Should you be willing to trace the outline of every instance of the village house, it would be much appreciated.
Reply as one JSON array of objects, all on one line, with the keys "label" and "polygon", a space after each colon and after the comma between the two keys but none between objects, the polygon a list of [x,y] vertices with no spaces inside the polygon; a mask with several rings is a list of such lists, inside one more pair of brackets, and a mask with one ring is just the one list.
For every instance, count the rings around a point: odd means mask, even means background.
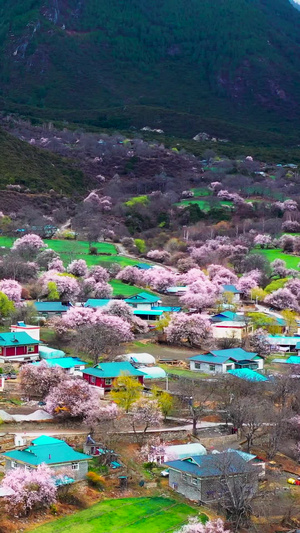
[{"label": "village house", "polygon": [[240,297],[241,291],[239,291],[236,287],[236,286],[230,284],[226,284],[224,285],[223,286],[223,294],[226,293],[230,293],[232,296],[232,303],[239,303],[240,301]]},{"label": "village house", "polygon": [[53,316],[60,316],[64,313],[68,311],[71,306],[72,308],[72,304],[68,302],[64,303],[62,302],[56,301],[54,302],[36,302],[35,301],[34,306],[36,310],[39,314],[40,315],[46,318]]},{"label": "village house", "polygon": [[5,333],[0,333],[0,363],[9,362],[28,362],[35,361],[39,359],[39,347],[40,341],[33,338],[26,332],[9,332]]},{"label": "village house", "polygon": [[199,443],[189,443],[185,444],[165,446],[151,446],[148,455],[148,462],[155,462],[159,464],[163,464],[169,461],[188,458],[188,457],[206,455],[207,453],[206,448]]},{"label": "village house", "polygon": [[150,294],[146,292],[142,292],[128,298],[124,301],[129,304],[133,309],[148,311],[152,311],[153,307],[157,307],[160,302],[161,304],[161,302],[160,298]]},{"label": "village house", "polygon": [[229,487],[235,485],[249,483],[249,490],[257,490],[259,470],[255,468],[236,451],[231,451],[207,455],[193,456],[165,463],[169,471],[169,486],[174,490],[189,499],[199,502],[209,503],[226,496],[226,493]]},{"label": "village house", "polygon": [[272,351],[293,352],[297,350],[296,346],[299,344],[299,337],[297,336],[272,335],[268,335],[267,340],[270,345],[270,350]]},{"label": "village house", "polygon": [[243,314],[236,313],[231,311],[224,311],[210,317],[210,320],[212,324],[212,334],[215,339],[227,338],[241,340],[249,334],[253,332],[253,326],[245,321]]},{"label": "village house", "polygon": [[12,333],[13,332],[18,332],[16,333],[23,332],[28,333],[28,335],[32,338],[38,341],[40,340],[40,326],[32,325],[25,324],[23,321],[19,321],[16,325],[11,325],[10,329]]},{"label": "village house", "polygon": [[65,441],[44,435],[32,440],[31,445],[19,450],[12,450],[2,454],[5,460],[5,472],[18,467],[29,469],[36,469],[40,464],[45,464],[56,471],[67,468],[70,470],[70,477],[74,480],[79,480],[84,479],[88,471],[88,460],[91,458],[87,455],[76,451],[65,442]]},{"label": "village house", "polygon": [[99,387],[102,393],[108,392],[112,389],[113,381],[118,377],[122,375],[127,375],[135,378],[142,384],[144,384],[144,373],[137,369],[131,364],[128,362],[109,362],[105,363],[101,363],[96,366],[92,368],[88,368],[82,371],[83,377],[89,384],[94,386]]},{"label": "village house", "polygon": [[[46,359],[45,361],[49,367],[53,367],[58,366],[63,369],[69,374],[73,376],[82,376],[82,372],[87,367],[87,363],[78,358],[74,357],[64,357],[60,358]],[[33,363],[35,365],[40,365],[41,361]]]},{"label": "village house", "polygon": [[264,366],[264,359],[256,353],[248,352],[241,348],[231,348],[233,349],[215,350],[206,354],[194,356],[190,358],[190,370],[194,371],[198,371],[206,373],[225,373],[230,370],[242,368],[248,368],[254,370],[262,370]]}]

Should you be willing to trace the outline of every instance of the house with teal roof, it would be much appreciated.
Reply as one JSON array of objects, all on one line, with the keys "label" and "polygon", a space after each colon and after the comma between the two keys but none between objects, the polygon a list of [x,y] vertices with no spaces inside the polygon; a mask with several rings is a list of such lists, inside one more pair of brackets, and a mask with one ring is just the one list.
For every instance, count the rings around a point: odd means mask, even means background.
[{"label": "house with teal roof", "polygon": [[35,361],[39,359],[39,347],[40,341],[33,338],[27,333],[23,331],[18,332],[10,332],[0,333],[0,363],[7,362],[28,362]]},{"label": "house with teal roof", "polygon": [[5,472],[16,468],[35,469],[42,464],[47,465],[56,472],[66,467],[70,472],[70,478],[74,480],[79,480],[84,479],[88,471],[88,461],[90,458],[88,455],[78,452],[68,445],[65,441],[44,435],[32,440],[30,445],[23,448],[9,451],[2,454],[2,456],[5,460]]},{"label": "house with teal roof", "polygon": [[158,306],[161,302],[160,298],[152,294],[145,292],[141,292],[135,295],[134,295],[129,298],[125,299],[125,302],[129,304],[133,309],[144,310],[149,311],[147,310],[152,310],[153,307]]},{"label": "house with teal roof", "polygon": [[113,381],[118,377],[122,375],[127,375],[131,377],[136,378],[142,385],[144,382],[144,378],[145,374],[137,369],[129,362],[108,362],[106,363],[100,363],[94,367],[85,369],[82,373],[85,380],[91,385],[101,388],[103,392],[108,392],[112,389]]},{"label": "house with teal roof", "polygon": [[213,374],[218,373],[225,373],[231,370],[246,368],[253,370],[262,370],[264,366],[264,361],[263,357],[253,352],[248,352],[241,348],[231,348],[233,349],[215,350],[202,355],[197,355],[190,358],[190,370]]},{"label": "house with teal roof", "polygon": [[240,297],[241,291],[239,291],[235,285],[230,284],[227,284],[223,285],[223,293],[229,293],[233,296],[232,297],[234,303],[238,303],[240,301]]},{"label": "house with teal roof", "polygon": [[[71,375],[82,376],[82,371],[87,367],[87,363],[76,357],[63,357],[59,358],[56,358],[44,360],[49,367],[53,367],[58,366],[63,369],[67,371]],[[41,361],[33,363],[35,365],[40,365]]]},{"label": "house with teal roof", "polygon": [[36,302],[35,301],[34,306],[36,310],[39,314],[47,318],[53,316],[60,316],[64,313],[68,311],[71,306],[72,308],[72,304],[68,303],[63,303],[59,301],[50,302],[46,302],[40,301],[42,302]]}]

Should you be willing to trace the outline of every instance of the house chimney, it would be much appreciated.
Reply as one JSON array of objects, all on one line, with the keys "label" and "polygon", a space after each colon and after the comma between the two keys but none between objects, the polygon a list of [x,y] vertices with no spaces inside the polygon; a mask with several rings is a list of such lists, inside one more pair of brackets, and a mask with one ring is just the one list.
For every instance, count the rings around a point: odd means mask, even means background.
[{"label": "house chimney", "polygon": [[51,454],[49,454],[49,460],[51,460]]}]

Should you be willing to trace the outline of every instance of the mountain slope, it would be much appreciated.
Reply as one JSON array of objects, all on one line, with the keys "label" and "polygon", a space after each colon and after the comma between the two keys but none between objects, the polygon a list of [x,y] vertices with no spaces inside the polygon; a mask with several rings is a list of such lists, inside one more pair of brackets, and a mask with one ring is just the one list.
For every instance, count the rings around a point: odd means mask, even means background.
[{"label": "mountain slope", "polygon": [[[93,123],[99,126],[115,127],[144,126],[143,108],[151,108],[152,126],[164,127],[164,110],[221,120],[271,131],[288,132],[292,124],[297,131],[300,114],[300,14],[287,0],[192,0],[127,0],[21,0],[16,7],[10,0],[2,0],[0,11],[0,89],[4,107],[37,116]],[[168,133],[184,134],[185,119],[178,119],[175,132],[167,124]],[[197,119],[190,135],[197,133]],[[134,117],[129,119],[131,106],[135,109]]]},{"label": "mountain slope", "polygon": [[0,131],[0,189],[4,189],[7,184],[15,184],[22,185],[28,188],[33,192],[45,192],[53,189],[57,192],[67,194],[82,193],[86,185],[83,174],[72,162],[64,159],[49,152],[31,146],[25,142],[21,141],[1,130]]}]

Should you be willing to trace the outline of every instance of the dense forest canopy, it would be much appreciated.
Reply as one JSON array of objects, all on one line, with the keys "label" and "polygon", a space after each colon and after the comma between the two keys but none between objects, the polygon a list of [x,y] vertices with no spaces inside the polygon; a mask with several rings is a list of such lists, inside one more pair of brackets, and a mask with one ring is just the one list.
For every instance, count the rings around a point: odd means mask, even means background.
[{"label": "dense forest canopy", "polygon": [[[156,109],[152,114],[153,120],[164,125],[165,113],[171,110],[245,125],[245,118],[249,125],[280,132],[289,130],[291,121],[298,121],[300,110],[300,53],[300,17],[287,0],[188,0],[154,0],[150,3],[145,0],[130,0],[121,3],[117,0],[88,0],[84,2],[76,0],[23,0],[15,4],[8,0],[1,0],[0,5],[0,91],[3,107],[38,115],[72,119],[81,122],[93,121],[110,127],[111,110],[114,109],[115,126],[123,125],[125,105],[136,108],[124,122],[124,126],[143,125],[144,117],[141,106]],[[181,118],[176,126],[175,134],[181,134]]]}]

